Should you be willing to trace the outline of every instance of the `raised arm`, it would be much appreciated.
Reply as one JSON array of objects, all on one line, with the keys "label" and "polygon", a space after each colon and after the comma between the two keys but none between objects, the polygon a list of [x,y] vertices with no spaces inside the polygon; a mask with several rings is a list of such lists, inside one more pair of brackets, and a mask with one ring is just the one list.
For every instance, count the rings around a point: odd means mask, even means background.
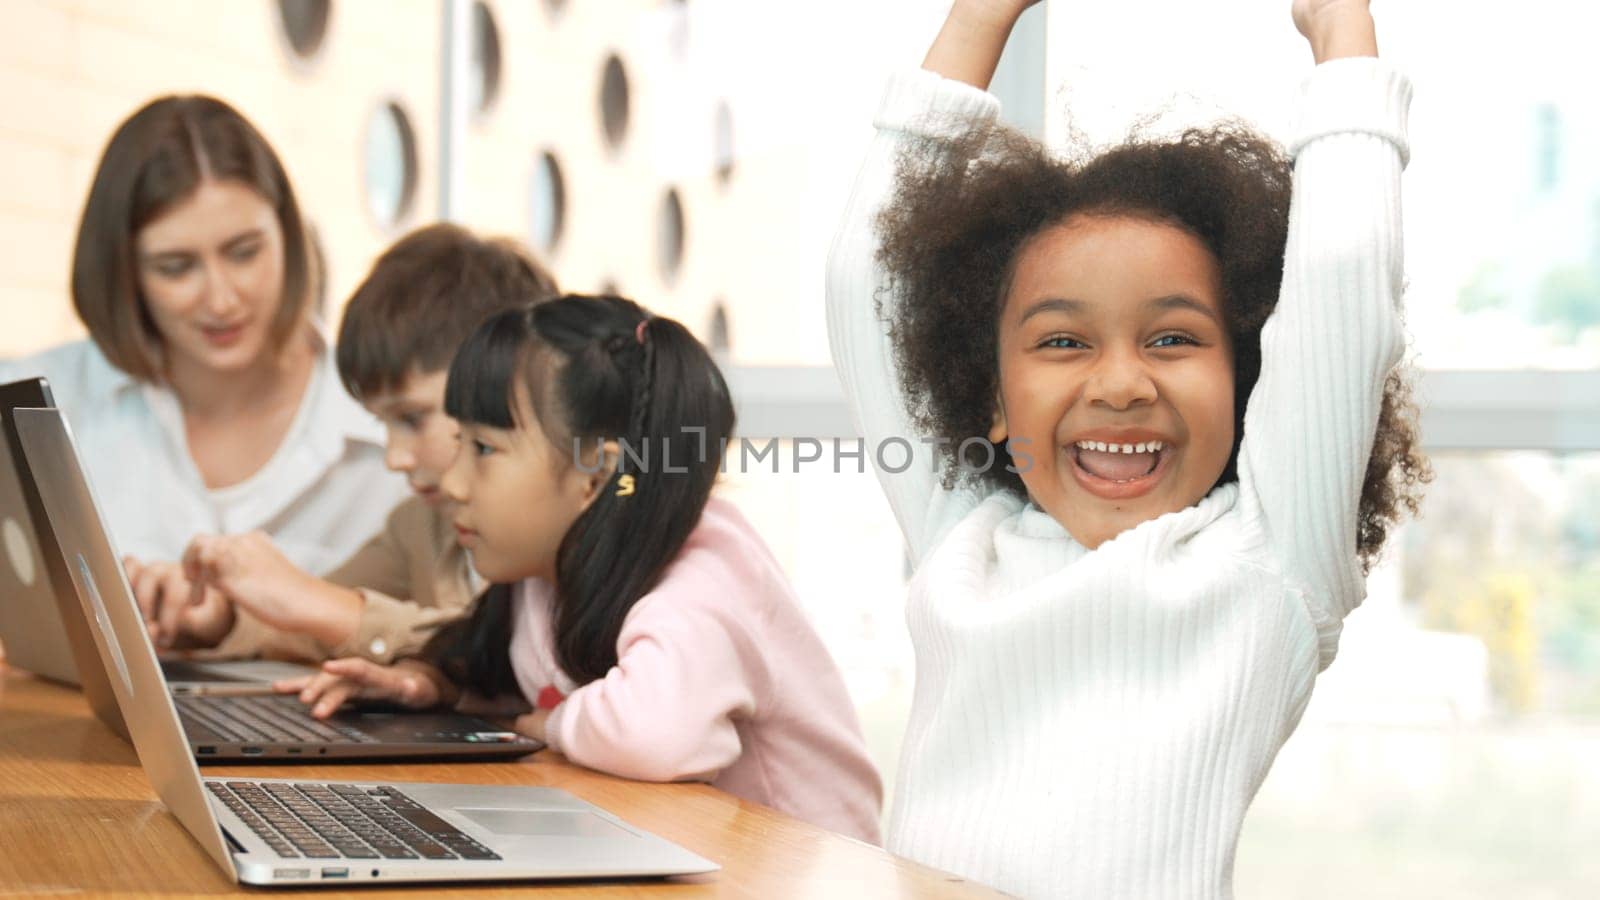
[{"label": "raised arm", "polygon": [[1370,13],[1370,0],[1294,0],[1291,14],[1297,29],[1308,41],[1316,64],[1342,58],[1378,58],[1375,24]]},{"label": "raised arm", "polygon": [[899,386],[887,321],[877,312],[880,300],[888,313],[895,301],[884,290],[888,278],[876,258],[880,241],[874,220],[894,188],[896,163],[900,150],[910,141],[937,137],[990,123],[998,114],[998,102],[985,91],[1015,21],[1034,0],[957,0],[919,71],[898,75],[890,81],[874,121],[877,133],[860,168],[846,211],[830,251],[827,274],[827,319],[833,355],[869,459],[875,467],[914,558],[919,560],[941,527],[954,517],[935,468],[933,448],[913,427]]},{"label": "raised arm", "polygon": [[956,0],[947,19],[925,57],[921,68],[949,79],[962,82],[982,90],[987,90],[1010,35],[1022,13],[1041,0]]},{"label": "raised arm", "polygon": [[1412,89],[1406,78],[1378,61],[1372,20],[1364,0],[1296,0],[1293,19],[1310,44],[1318,66],[1304,84],[1293,142],[1294,173],[1283,281],[1279,303],[1261,333],[1262,370],[1247,407],[1240,471],[1242,487],[1258,501],[1268,540],[1289,574],[1307,591],[1322,643],[1322,665],[1331,661],[1341,619],[1363,599],[1364,585],[1356,554],[1359,504],[1388,373],[1401,357],[1403,342],[1397,306],[1402,282],[1400,182],[1407,151],[1405,119]]}]

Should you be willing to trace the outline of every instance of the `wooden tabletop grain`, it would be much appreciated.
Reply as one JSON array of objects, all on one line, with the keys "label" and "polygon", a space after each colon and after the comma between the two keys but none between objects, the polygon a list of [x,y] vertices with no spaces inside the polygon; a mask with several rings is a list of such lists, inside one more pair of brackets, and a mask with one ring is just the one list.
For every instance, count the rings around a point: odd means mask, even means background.
[{"label": "wooden tabletop grain", "polygon": [[[730,897],[772,900],[796,898],[994,897],[994,892],[700,784],[651,784],[628,781],[574,766],[546,751],[521,762],[381,765],[206,766],[203,773],[286,778],[557,786],[722,865],[722,872],[667,880],[521,883],[315,890],[315,898],[408,895],[487,897],[536,890],[549,897]],[[265,893],[236,885],[204,853],[155,795],[131,747],[94,719],[80,693],[7,668],[0,661],[0,897],[127,895],[187,896]]]}]

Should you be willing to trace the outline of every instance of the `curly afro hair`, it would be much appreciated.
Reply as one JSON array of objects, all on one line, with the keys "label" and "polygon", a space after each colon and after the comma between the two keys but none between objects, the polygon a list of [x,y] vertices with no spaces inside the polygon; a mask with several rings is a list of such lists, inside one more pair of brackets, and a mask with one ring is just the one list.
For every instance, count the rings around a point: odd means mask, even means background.
[{"label": "curly afro hair", "polygon": [[[963,440],[988,434],[998,389],[997,325],[1019,253],[1035,235],[1076,215],[1130,216],[1179,227],[1199,239],[1217,260],[1235,367],[1235,444],[1218,484],[1236,480],[1245,405],[1261,371],[1260,331],[1277,303],[1283,272],[1291,186],[1291,164],[1278,145],[1243,125],[1227,122],[1159,138],[1139,136],[1097,154],[1082,146],[1060,157],[1033,140],[999,125],[977,127],[953,140],[917,140],[902,153],[894,193],[879,215],[880,251],[895,305],[888,319],[903,392],[913,419],[925,433],[949,440],[940,444],[946,487],[970,478],[1026,497],[1020,476],[1003,466],[985,465],[986,449],[968,443],[969,460],[958,459]],[[1365,571],[1375,562],[1390,531],[1407,514],[1415,515],[1431,469],[1420,450],[1415,408],[1402,369],[1387,376],[1377,430],[1360,498],[1357,552]]]}]

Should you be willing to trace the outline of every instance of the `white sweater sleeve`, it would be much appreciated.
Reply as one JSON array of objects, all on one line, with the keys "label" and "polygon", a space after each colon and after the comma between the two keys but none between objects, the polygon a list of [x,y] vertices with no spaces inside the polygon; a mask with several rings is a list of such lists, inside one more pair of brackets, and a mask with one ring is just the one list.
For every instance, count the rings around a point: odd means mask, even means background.
[{"label": "white sweater sleeve", "polygon": [[1397,307],[1402,288],[1401,175],[1407,156],[1406,123],[1411,91],[1409,79],[1375,58],[1341,59],[1318,66],[1302,86],[1298,123],[1290,149],[1295,165],[1281,298],[1261,334],[1262,368],[1247,405],[1240,465],[1241,488],[1258,502],[1267,540],[1289,577],[1303,589],[1317,624],[1323,667],[1331,661],[1340,622],[1365,596],[1356,554],[1358,506],[1387,374],[1402,356],[1403,338]]},{"label": "white sweater sleeve", "polygon": [[949,135],[994,121],[999,111],[999,101],[985,91],[921,70],[899,74],[890,80],[875,119],[876,134],[858,173],[844,216],[830,249],[826,285],[828,330],[833,357],[860,434],[915,560],[921,559],[949,516],[932,446],[913,427],[902,392],[889,336],[889,322],[878,314],[877,303],[892,311],[895,301],[886,291],[888,277],[876,259],[880,238],[874,221],[894,187],[897,158],[902,147],[914,140]]}]

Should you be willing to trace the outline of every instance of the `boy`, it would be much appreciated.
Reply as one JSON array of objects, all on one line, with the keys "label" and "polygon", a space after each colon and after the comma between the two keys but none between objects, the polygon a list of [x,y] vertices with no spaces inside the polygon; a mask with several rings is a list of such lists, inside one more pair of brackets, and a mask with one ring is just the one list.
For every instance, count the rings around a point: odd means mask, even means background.
[{"label": "boy", "polygon": [[384,424],[387,436],[385,465],[406,477],[415,494],[394,509],[381,532],[323,579],[295,567],[263,533],[196,536],[180,563],[136,567],[129,575],[158,645],[166,647],[206,647],[205,657],[232,658],[264,656],[310,662],[355,655],[384,663],[418,650],[439,627],[463,614],[477,589],[465,552],[458,545],[438,480],[457,452],[456,425],[442,411],[446,373],[456,349],[477,324],[492,313],[546,299],[558,293],[554,279],[510,241],[485,241],[452,224],[435,224],[407,234],[380,257],[347,305],[338,338],[337,364],[345,388]]}]

